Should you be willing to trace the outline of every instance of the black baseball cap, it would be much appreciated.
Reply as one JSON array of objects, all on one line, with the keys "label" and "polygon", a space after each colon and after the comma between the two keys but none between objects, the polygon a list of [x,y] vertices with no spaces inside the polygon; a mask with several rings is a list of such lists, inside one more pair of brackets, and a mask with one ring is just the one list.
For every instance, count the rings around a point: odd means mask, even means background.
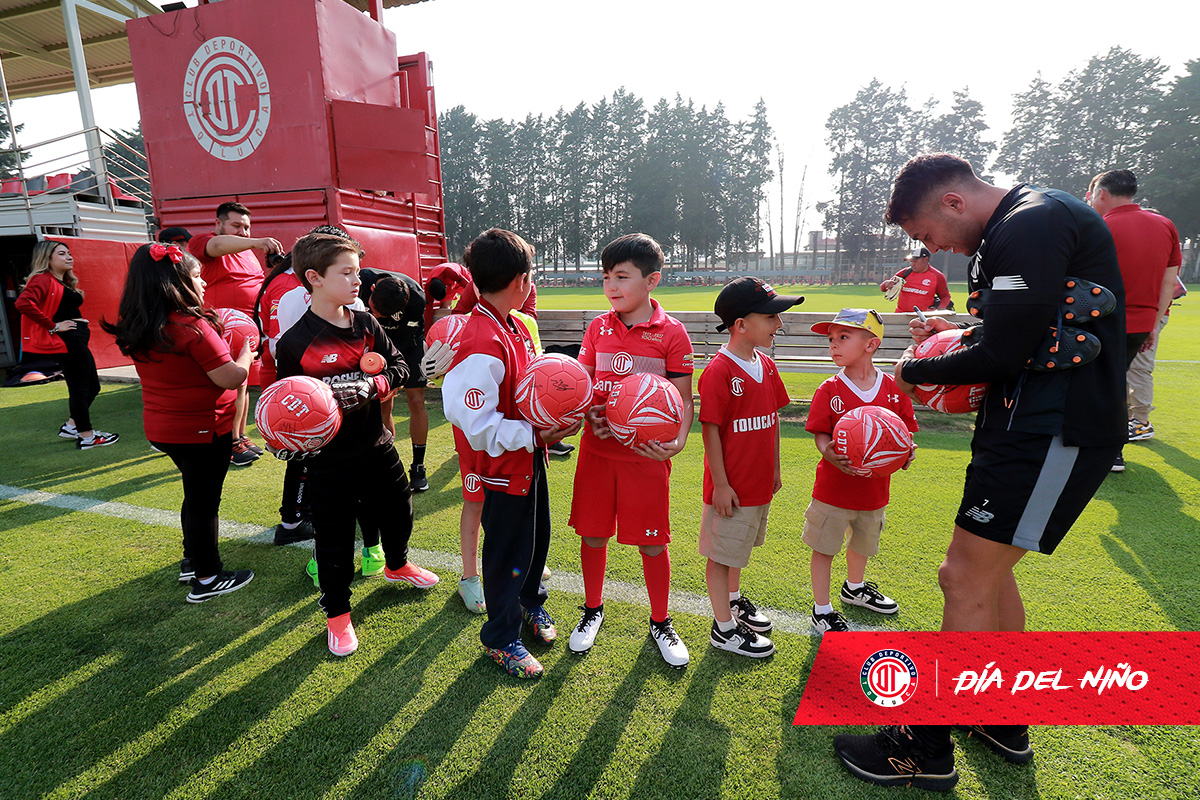
[{"label": "black baseball cap", "polygon": [[778,295],[772,286],[758,278],[748,276],[737,278],[725,285],[716,299],[714,310],[723,322],[715,329],[719,332],[729,328],[736,320],[744,317],[751,313],[774,314],[783,312],[803,302],[805,297]]},{"label": "black baseball cap", "polygon": [[185,243],[193,237],[186,228],[176,226],[163,229],[158,233],[157,240],[163,243]]}]

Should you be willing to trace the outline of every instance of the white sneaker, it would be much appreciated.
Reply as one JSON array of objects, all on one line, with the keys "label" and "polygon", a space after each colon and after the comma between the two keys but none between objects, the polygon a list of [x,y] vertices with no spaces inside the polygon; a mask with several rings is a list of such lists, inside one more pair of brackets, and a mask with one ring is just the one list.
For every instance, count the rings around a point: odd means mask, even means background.
[{"label": "white sneaker", "polygon": [[569,638],[568,647],[573,653],[580,654],[588,652],[592,647],[604,617],[603,610],[603,605],[595,609],[584,606],[579,608],[584,612],[578,625],[572,632]]},{"label": "white sneaker", "polygon": [[739,620],[733,629],[727,632],[723,631],[714,619],[710,633],[710,642],[713,647],[737,654],[755,658],[761,658],[773,654],[775,650],[773,643],[766,637],[756,633],[743,622]]},{"label": "white sneaker", "polygon": [[690,656],[688,650],[677,634],[673,627],[670,617],[661,622],[650,620],[650,632],[667,664],[676,669],[682,669],[690,662]]}]

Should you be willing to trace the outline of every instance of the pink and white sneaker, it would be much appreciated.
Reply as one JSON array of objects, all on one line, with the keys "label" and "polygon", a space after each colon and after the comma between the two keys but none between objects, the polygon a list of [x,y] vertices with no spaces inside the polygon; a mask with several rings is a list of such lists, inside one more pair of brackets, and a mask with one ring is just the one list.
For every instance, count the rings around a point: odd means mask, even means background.
[{"label": "pink and white sneaker", "polygon": [[327,619],[328,646],[331,653],[340,657],[348,656],[356,651],[358,647],[358,640],[351,621],[350,612]]}]

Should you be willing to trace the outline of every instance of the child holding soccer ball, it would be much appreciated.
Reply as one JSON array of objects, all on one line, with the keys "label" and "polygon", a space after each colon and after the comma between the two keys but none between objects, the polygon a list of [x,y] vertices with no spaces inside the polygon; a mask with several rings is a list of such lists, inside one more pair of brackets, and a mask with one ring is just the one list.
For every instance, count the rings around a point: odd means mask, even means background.
[{"label": "child holding soccer ball", "polygon": [[[878,552],[890,487],[890,475],[864,476],[853,468],[847,455],[836,452],[832,429],[844,414],[860,406],[875,405],[895,412],[912,432],[919,430],[911,401],[897,386],[893,377],[874,367],[871,357],[881,344],[884,331],[882,317],[873,309],[844,308],[831,322],[815,323],[810,330],[828,336],[831,358],[841,371],[821,384],[814,395],[805,429],[815,436],[815,444],[822,457],[817,468],[812,500],[806,511],[802,541],[812,549],[810,569],[814,598],[812,624],[818,633],[850,630],[843,616],[832,607],[830,595],[832,562],[849,534],[846,550],[847,576],[839,595],[842,602],[885,614],[898,613],[898,603],[881,593],[875,583],[865,581],[866,561]],[[915,455],[915,447],[904,467],[908,467]]]},{"label": "child holding soccer ball", "polygon": [[[321,606],[326,612],[329,651],[344,657],[356,651],[359,642],[350,618],[350,585],[354,571],[356,513],[378,528],[386,562],[384,579],[427,589],[438,582],[438,576],[406,560],[413,523],[411,492],[390,432],[384,427],[379,398],[407,379],[405,360],[371,313],[346,308],[358,298],[360,249],[354,241],[327,234],[310,234],[298,240],[291,253],[294,268],[312,299],[305,314],[279,338],[276,354],[278,378],[305,374],[328,382],[343,414],[339,433],[320,450],[307,455],[307,483],[312,511]],[[387,363],[379,375],[364,375],[359,359],[368,351],[380,354]]]},{"label": "child holding soccer ball", "polygon": [[755,277],[741,277],[729,282],[718,295],[714,312],[722,319],[717,331],[729,330],[729,340],[703,371],[699,380],[700,418],[705,449],[702,522],[699,538],[699,553],[707,558],[706,582],[715,617],[709,639],[713,647],[756,659],[773,654],[775,647],[765,635],[773,625],[740,590],[740,577],[754,548],[764,543],[771,498],[782,486],[779,447],[779,410],[790,402],[774,361],[755,349],[770,347],[781,324],[779,314],[802,302],[804,297],[778,295],[772,287]]},{"label": "child holding soccer ball", "polygon": [[482,555],[482,579],[487,617],[479,636],[488,654],[512,676],[531,679],[543,674],[543,666],[525,647],[521,634],[522,622],[528,624],[535,638],[548,645],[558,637],[554,622],[544,607],[548,595],[541,578],[550,541],[550,516],[546,475],[546,445],[577,432],[582,422],[566,428],[538,429],[521,417],[516,408],[515,385],[535,350],[529,330],[511,315],[529,297],[533,248],[515,233],[494,228],[480,235],[468,247],[463,257],[481,297],[460,334],[454,360],[443,381],[443,404],[446,418],[459,429],[473,455],[473,472],[464,475],[464,492],[477,485],[482,494],[481,520],[484,536]]},{"label": "child holding soccer ball", "polygon": [[[581,561],[585,592],[584,614],[569,639],[569,649],[579,655],[591,649],[604,618],[603,599],[608,541],[616,534],[618,543],[636,546],[640,551],[651,608],[649,631],[667,664],[681,669],[691,660],[688,650],[675,631],[668,612],[670,580],[670,524],[669,501],[671,458],[684,448],[693,418],[692,388],[693,352],[686,329],[649,296],[660,280],[664,257],[658,242],[641,233],[622,236],[606,246],[601,255],[604,291],[612,310],[593,319],[585,333],[578,359],[593,378],[593,403],[579,449],[569,525],[581,536]],[[682,425],[675,440],[668,442],[650,442],[633,450],[614,439],[604,414],[605,404],[616,382],[635,373],[653,373],[672,381],[683,399]]]}]

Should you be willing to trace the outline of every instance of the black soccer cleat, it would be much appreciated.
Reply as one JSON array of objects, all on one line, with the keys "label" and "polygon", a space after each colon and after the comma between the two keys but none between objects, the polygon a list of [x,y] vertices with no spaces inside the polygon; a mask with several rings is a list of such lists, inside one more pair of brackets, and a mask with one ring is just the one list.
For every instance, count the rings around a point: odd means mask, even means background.
[{"label": "black soccer cleat", "polygon": [[1062,306],[1062,316],[1064,321],[1078,324],[1105,316],[1116,309],[1116,299],[1112,292],[1104,287],[1086,280],[1068,277],[1065,282]]},{"label": "black soccer cleat", "polygon": [[1027,362],[1026,369],[1037,371],[1052,371],[1072,368],[1088,363],[1097,357],[1101,348],[1101,343],[1095,335],[1076,328],[1064,326],[1060,329],[1051,328],[1044,337],[1035,355]]}]

